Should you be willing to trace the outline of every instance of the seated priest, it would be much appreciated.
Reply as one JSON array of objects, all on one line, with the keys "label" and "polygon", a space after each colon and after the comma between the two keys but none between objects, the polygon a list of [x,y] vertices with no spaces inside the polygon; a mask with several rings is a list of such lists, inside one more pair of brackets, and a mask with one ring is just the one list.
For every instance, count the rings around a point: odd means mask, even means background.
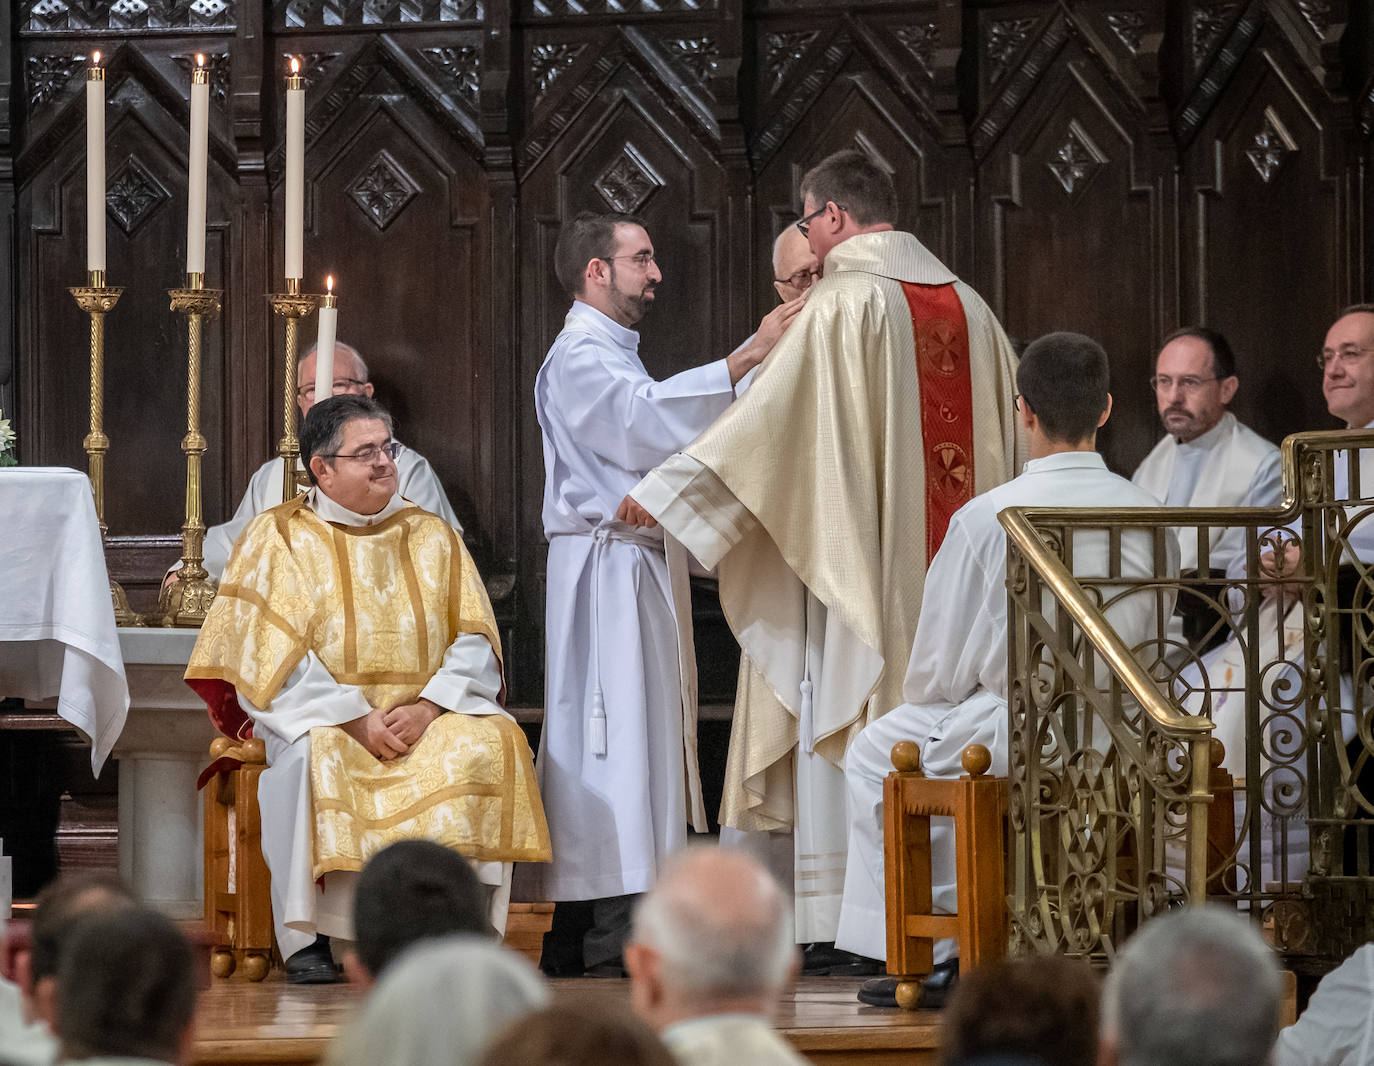
[{"label": "seated priest", "polygon": [[399,495],[391,417],[379,404],[366,396],[340,395],[311,407],[299,436],[312,487],[305,495],[269,509],[252,521],[237,542],[185,673],[222,731],[239,737],[249,728],[265,742],[268,767],[259,780],[263,853],[269,869],[276,937],[293,983],[327,983],[336,979],[328,936],[351,939],[352,887],[360,868],[372,855],[399,838],[429,838],[459,851],[473,861],[480,881],[491,888],[491,924],[504,932],[512,861],[549,861],[549,838],[526,738],[499,703],[504,691],[498,634],[481,577],[451,525]]},{"label": "seated priest", "polygon": [[[964,748],[982,743],[992,754],[992,773],[1006,776],[1009,756],[1007,540],[997,515],[1009,507],[1059,507],[1132,508],[1160,506],[1157,498],[1109,471],[1095,448],[1096,433],[1111,412],[1107,355],[1096,341],[1076,333],[1052,333],[1030,344],[1017,368],[1017,410],[1029,443],[1029,459],[1019,477],[973,498],[956,512],[926,576],[922,607],[903,686],[904,703],[867,726],[848,750],[845,771],[849,824],[849,847],[836,947],[878,959],[886,956],[883,781],[892,768],[890,753],[896,741],[913,740],[920,746],[923,772],[933,778],[959,777]],[[1103,589],[1106,616],[1129,648],[1153,637],[1160,610],[1172,611],[1172,599],[1161,605],[1152,591],[1120,595]],[[956,904],[954,837],[949,818],[935,818],[931,826],[933,901],[936,909],[952,914]],[[1105,578],[1113,550],[1104,530],[1075,532],[1071,556],[1075,575]],[[1123,533],[1119,547],[1121,574],[1135,578],[1154,575],[1154,539],[1148,531]],[[923,986],[921,1006],[939,1007],[958,968],[951,939],[935,944],[936,971]],[[860,987],[859,998],[868,1003],[895,1007],[896,978],[874,978]],[[1167,574],[1178,574],[1178,547],[1172,531],[1165,529]]]},{"label": "seated priest", "polygon": [[[212,526],[207,530],[204,542],[204,566],[212,578],[218,580],[221,576],[235,541],[255,516],[282,501],[283,461],[273,456],[255,472],[235,513],[227,522]],[[421,454],[401,445],[395,458],[400,495],[442,518],[461,535],[462,527],[432,466]],[[345,394],[372,397],[374,390],[367,366],[357,349],[340,342],[335,345],[333,395]],[[316,402],[315,386],[316,346],[312,345],[297,363],[297,402],[303,418]]]}]

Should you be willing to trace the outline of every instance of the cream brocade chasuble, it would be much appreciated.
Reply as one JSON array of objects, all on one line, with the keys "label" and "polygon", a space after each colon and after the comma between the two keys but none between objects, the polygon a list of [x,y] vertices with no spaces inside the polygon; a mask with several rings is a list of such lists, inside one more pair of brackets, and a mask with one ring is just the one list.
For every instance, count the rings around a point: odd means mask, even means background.
[{"label": "cream brocade chasuble", "polygon": [[[271,702],[300,661],[312,650],[338,683],[357,686],[372,707],[387,707],[413,702],[444,660],[445,651],[461,632],[482,635],[500,658],[499,637],[484,586],[462,542],[442,519],[411,506],[370,527],[342,527],[323,521],[298,499],[266,511],[249,526],[230,563],[188,665],[187,680],[225,682],[270,715]],[[310,729],[314,877],[338,870],[359,870],[369,857],[395,840],[420,837],[437,841],[479,861],[548,861],[549,838],[528,744],[520,727],[507,716],[443,713],[434,721],[407,755],[381,762],[342,729],[328,725]]]}]

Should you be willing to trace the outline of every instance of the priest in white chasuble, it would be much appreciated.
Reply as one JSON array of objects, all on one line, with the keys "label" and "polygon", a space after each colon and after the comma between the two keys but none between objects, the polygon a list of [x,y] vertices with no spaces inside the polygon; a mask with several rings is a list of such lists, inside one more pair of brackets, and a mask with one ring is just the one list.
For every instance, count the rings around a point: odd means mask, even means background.
[{"label": "priest in white chasuble", "polygon": [[[1075,333],[1054,333],[1028,346],[1017,373],[1019,416],[1027,432],[1030,457],[1019,477],[973,499],[955,514],[927,575],[920,619],[911,648],[899,706],[867,727],[850,748],[845,772],[850,823],[849,850],[837,944],[877,959],[886,956],[882,783],[892,768],[890,751],[898,740],[913,740],[921,747],[923,771],[931,778],[960,776],[962,751],[971,743],[984,744],[993,755],[992,774],[1006,776],[1009,751],[1007,561],[1006,535],[997,516],[1008,507],[1156,507],[1159,500],[1108,470],[1095,448],[1096,433],[1111,412],[1107,355],[1095,341]],[[1086,530],[1073,534],[1072,567],[1079,577],[1108,577],[1113,552],[1120,552],[1120,572],[1130,578],[1153,577],[1156,541],[1149,531],[1126,532],[1114,546],[1104,530]],[[1103,589],[1106,617],[1129,648],[1155,637],[1161,617],[1173,610],[1172,596],[1111,586]],[[949,819],[935,818],[930,826],[934,907],[949,913],[955,909],[954,833]],[[937,974],[925,983],[923,1006],[936,1007],[954,970],[952,940],[936,941]],[[861,1001],[895,1007],[896,979],[877,978],[860,987]],[[1172,532],[1164,530],[1166,574],[1178,573],[1178,550]],[[1047,597],[1045,616],[1055,615]]]},{"label": "priest in white chasuble", "polygon": [[480,575],[451,525],[398,495],[390,416],[374,400],[349,394],[314,405],[300,430],[302,457],[314,485],[305,496],[269,509],[251,522],[236,545],[188,666],[187,681],[205,698],[217,725],[232,736],[248,727],[265,742],[268,767],[259,780],[264,856],[270,870],[274,923],[290,981],[319,984],[335,979],[327,936],[351,937],[352,879],[370,856],[395,840],[421,836],[455,848],[473,861],[482,882],[492,887],[492,924],[503,930],[513,861],[548,861],[548,834],[526,737],[499,704],[503,689],[499,636]]},{"label": "priest in white chasuble", "polygon": [[1015,353],[987,306],[911,234],[894,230],[897,197],[890,177],[861,152],[831,155],[803,178],[803,229],[824,269],[803,310],[758,371],[748,392],[690,446],[650,473],[630,495],[706,566],[717,566],[723,610],[743,651],[720,823],[743,830],[794,830],[797,939],[806,944],[835,939],[846,849],[842,768],[848,744],[866,724],[900,702],[901,680],[920,608],[925,569],[958,505],[1015,475],[1021,457],[1013,406]]}]

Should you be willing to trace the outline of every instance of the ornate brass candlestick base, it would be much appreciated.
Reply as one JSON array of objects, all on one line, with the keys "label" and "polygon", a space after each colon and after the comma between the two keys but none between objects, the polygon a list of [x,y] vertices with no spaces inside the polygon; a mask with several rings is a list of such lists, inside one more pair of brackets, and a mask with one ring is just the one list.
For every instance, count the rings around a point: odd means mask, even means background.
[{"label": "ornate brass candlestick base", "polygon": [[283,395],[283,434],[279,442],[279,454],[283,461],[283,503],[293,499],[299,492],[297,474],[300,453],[297,432],[297,340],[298,320],[308,316],[318,308],[319,297],[299,293],[299,279],[287,278],[287,293],[269,294],[268,298],[274,313],[286,319],[284,384]]},{"label": "ornate brass candlestick base", "polygon": [[199,428],[201,372],[201,337],[203,320],[220,313],[222,290],[203,289],[203,275],[191,274],[188,288],[169,290],[171,309],[188,315],[188,358],[187,431],[181,447],[187,458],[185,520],[182,528],[183,550],[180,569],[173,580],[166,583],[159,598],[159,615],[164,626],[198,627],[202,624],[216,594],[217,586],[203,566],[203,546],[206,529],[202,513],[201,457],[206,450],[206,441]]},{"label": "ornate brass candlestick base", "polygon": [[[104,457],[110,442],[103,430],[103,372],[104,316],[115,307],[123,291],[122,287],[106,287],[104,270],[88,272],[88,286],[69,288],[80,309],[90,316],[90,429],[82,444],[88,456],[88,467],[102,542],[107,532],[104,511]],[[125,592],[117,582],[110,578],[109,589],[117,626],[142,626],[144,621],[129,606]]]}]

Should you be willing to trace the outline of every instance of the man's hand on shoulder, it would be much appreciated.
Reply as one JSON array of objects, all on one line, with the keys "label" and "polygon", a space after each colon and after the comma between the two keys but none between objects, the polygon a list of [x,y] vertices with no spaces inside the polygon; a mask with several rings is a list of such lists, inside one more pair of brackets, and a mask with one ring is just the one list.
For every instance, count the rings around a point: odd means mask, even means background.
[{"label": "man's hand on shoulder", "polygon": [[386,711],[383,717],[383,723],[392,733],[407,745],[407,749],[417,742],[431,723],[443,712],[443,708],[428,699],[420,698],[414,703],[395,706]]},{"label": "man's hand on shoulder", "polygon": [[379,760],[386,761],[407,753],[412,742],[405,741],[398,732],[386,723],[385,717],[393,712],[380,708],[373,708],[369,713],[357,719],[341,724],[341,728]]},{"label": "man's hand on shoulder", "polygon": [[628,525],[649,528],[657,526],[657,520],[631,497],[627,495],[622,501],[616,513],[617,519]]},{"label": "man's hand on shoulder", "polygon": [[775,308],[764,316],[754,336],[749,343],[726,358],[732,384],[737,384],[742,377],[761,362],[771,350],[805,304],[810,290],[806,290],[802,295]]}]

